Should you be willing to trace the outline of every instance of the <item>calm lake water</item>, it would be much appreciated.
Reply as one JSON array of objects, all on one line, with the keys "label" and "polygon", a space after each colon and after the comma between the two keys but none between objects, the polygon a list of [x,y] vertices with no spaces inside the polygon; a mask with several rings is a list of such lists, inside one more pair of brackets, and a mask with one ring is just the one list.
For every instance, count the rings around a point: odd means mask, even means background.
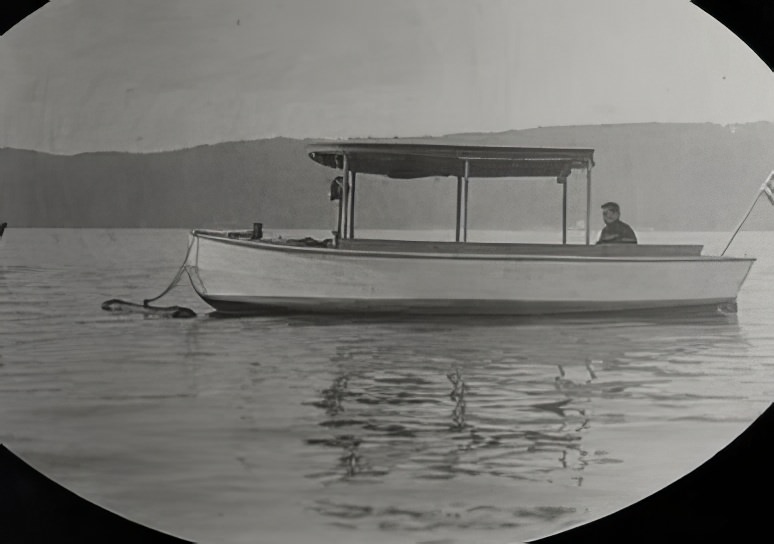
[{"label": "calm lake water", "polygon": [[[193,320],[176,320],[107,313],[99,305],[109,297],[138,301],[158,294],[169,284],[184,257],[188,235],[182,230],[10,229],[0,246],[0,441],[46,475],[87,499],[145,525],[202,543],[507,543],[536,538],[600,517],[651,494],[705,461],[746,428],[774,399],[774,233],[742,232],[728,253],[759,257],[740,295],[737,315],[678,316],[673,313],[630,317],[368,320],[316,317],[223,319],[212,316],[184,282],[158,303],[186,305],[200,314]],[[728,233],[643,233],[642,242],[706,243],[708,252],[719,252]],[[479,232],[470,239],[493,239],[516,235]]]}]

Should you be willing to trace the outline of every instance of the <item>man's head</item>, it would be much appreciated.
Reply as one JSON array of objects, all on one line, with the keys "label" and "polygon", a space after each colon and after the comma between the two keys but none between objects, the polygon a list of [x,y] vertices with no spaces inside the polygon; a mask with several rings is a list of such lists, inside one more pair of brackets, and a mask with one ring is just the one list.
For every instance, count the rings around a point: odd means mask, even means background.
[{"label": "man's head", "polygon": [[603,214],[603,219],[606,224],[610,224],[616,221],[620,218],[620,208],[618,204],[614,202],[607,202],[601,206]]}]

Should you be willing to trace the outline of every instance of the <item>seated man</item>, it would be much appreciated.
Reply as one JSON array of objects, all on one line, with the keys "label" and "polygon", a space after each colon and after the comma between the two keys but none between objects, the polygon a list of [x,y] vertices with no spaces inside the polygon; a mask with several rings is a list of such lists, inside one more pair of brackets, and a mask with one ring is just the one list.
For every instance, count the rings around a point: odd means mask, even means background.
[{"label": "seated man", "polygon": [[620,208],[618,204],[614,202],[607,202],[601,206],[603,213],[603,218],[605,225],[600,234],[597,244],[610,243],[637,243],[637,238],[632,228],[627,224],[620,220]]}]

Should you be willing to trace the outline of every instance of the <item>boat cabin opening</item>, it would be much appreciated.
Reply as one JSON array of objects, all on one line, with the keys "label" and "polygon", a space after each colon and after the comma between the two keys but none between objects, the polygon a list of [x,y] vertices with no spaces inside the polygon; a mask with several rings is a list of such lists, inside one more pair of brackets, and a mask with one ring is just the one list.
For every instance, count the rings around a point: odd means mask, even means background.
[{"label": "boat cabin opening", "polygon": [[[594,166],[594,150],[589,148],[514,147],[446,144],[399,140],[347,140],[315,143],[306,147],[311,159],[325,166],[341,171],[331,186],[331,199],[339,202],[334,244],[336,248],[357,250],[462,253],[487,253],[565,255],[577,254],[606,256],[623,255],[699,255],[703,248],[699,245],[655,245],[613,244],[596,247],[591,240],[591,224],[592,170]],[[417,180],[449,177],[456,180],[456,217],[454,242],[437,242],[361,239],[356,237],[356,199],[359,173],[398,180]],[[495,178],[520,183],[534,179],[551,179],[561,186],[562,201],[561,226],[561,244],[499,243],[468,242],[470,181]],[[568,184],[580,182],[585,184],[585,220],[580,222],[585,232],[585,244],[568,244]]]}]

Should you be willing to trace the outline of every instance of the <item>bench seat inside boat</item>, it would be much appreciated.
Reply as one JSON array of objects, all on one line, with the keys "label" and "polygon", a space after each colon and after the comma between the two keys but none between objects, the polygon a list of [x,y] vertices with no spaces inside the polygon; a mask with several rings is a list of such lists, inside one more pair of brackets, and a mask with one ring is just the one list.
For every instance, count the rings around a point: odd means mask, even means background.
[{"label": "bench seat inside boat", "polygon": [[367,239],[346,239],[338,241],[341,249],[368,251],[439,253],[492,254],[594,256],[628,256],[633,257],[656,256],[700,256],[703,249],[702,245],[614,244],[591,245],[575,244],[506,243],[429,241],[414,241]]}]

